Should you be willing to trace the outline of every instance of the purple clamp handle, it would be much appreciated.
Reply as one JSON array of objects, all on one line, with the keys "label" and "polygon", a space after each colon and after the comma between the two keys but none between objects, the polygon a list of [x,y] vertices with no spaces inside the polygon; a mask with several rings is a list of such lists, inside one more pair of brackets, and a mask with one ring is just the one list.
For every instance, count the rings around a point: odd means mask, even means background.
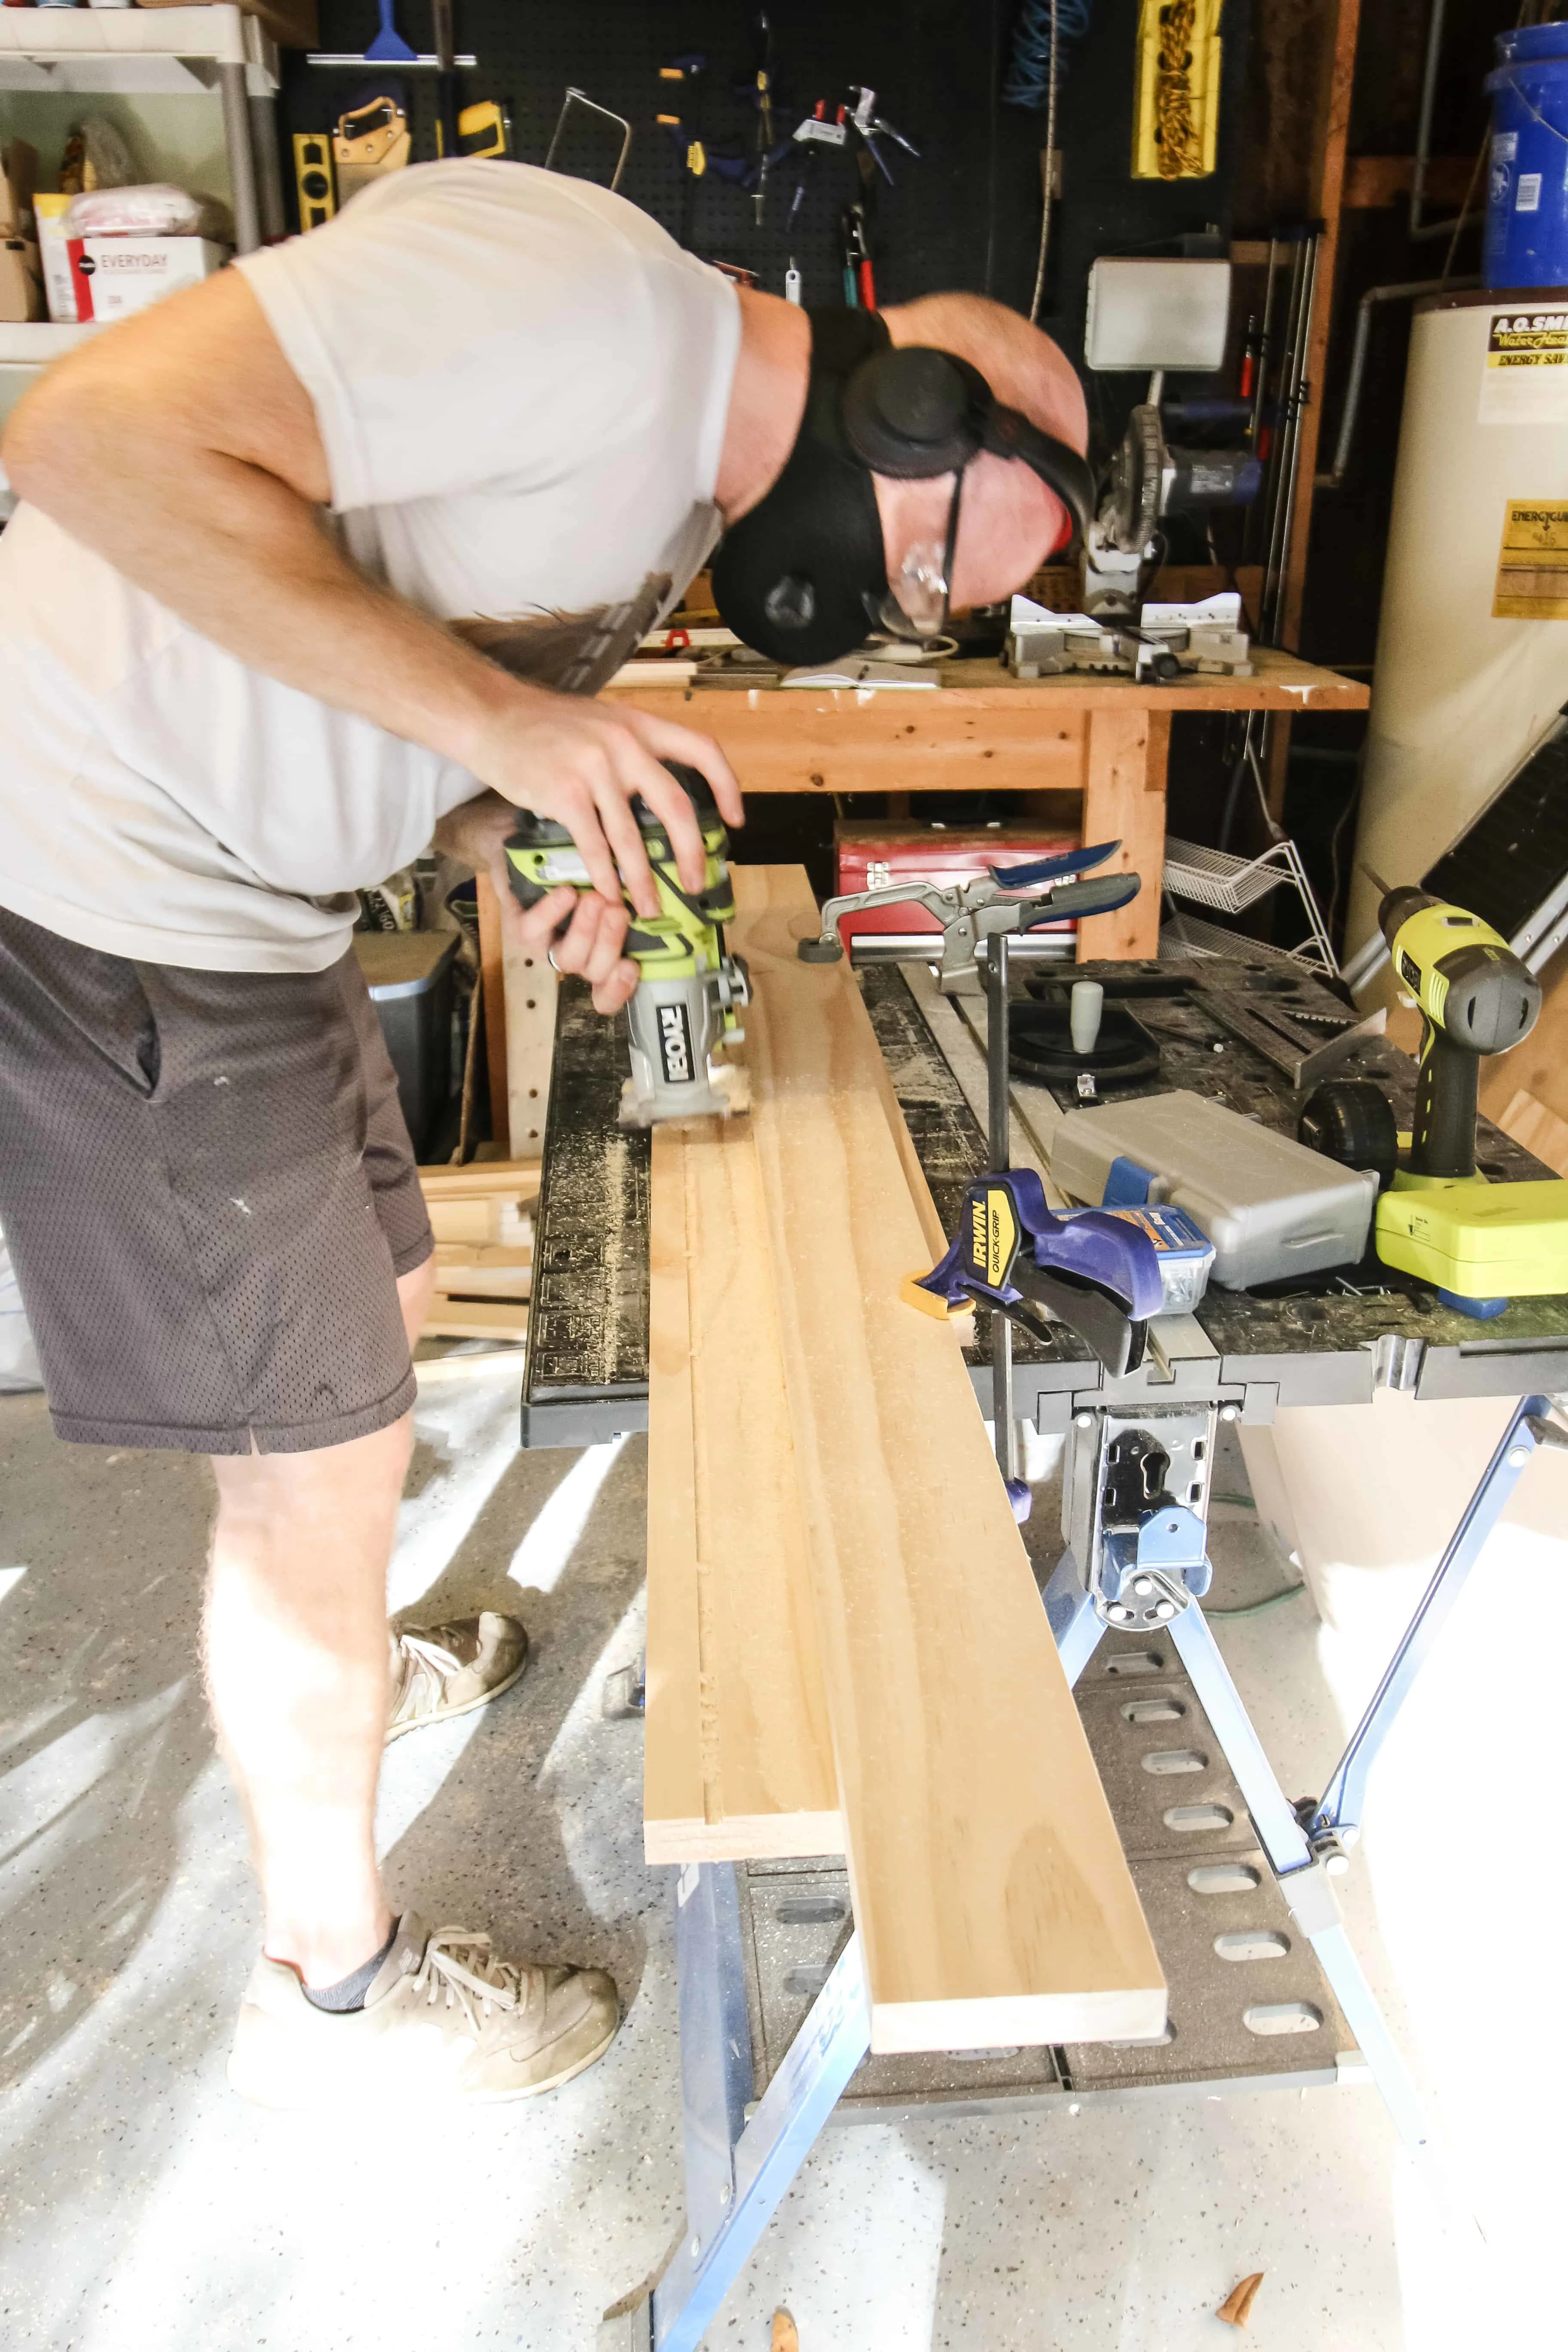
[{"label": "purple clamp handle", "polygon": [[971,1252],[969,1203],[973,1195],[1004,1183],[1011,1195],[1019,1222],[1020,1242],[1038,1269],[1093,1284],[1120,1301],[1132,1322],[1141,1322],[1162,1311],[1163,1285],[1159,1252],[1152,1239],[1131,1220],[1094,1208],[1060,1214],[1048,1208],[1040,1179],[1034,1171],[1019,1170],[977,1181],[968,1189],[956,1238],[936,1267],[918,1283],[950,1307],[977,1295],[1007,1306],[1022,1302],[1026,1294],[1012,1284],[996,1290],[977,1274]]}]

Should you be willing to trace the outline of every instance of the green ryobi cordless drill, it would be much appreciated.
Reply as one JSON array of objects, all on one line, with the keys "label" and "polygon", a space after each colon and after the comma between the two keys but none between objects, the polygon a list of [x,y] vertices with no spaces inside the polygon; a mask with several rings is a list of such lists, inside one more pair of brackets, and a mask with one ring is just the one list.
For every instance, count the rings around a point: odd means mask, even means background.
[{"label": "green ryobi cordless drill", "polygon": [[1568,1185],[1560,1179],[1490,1184],[1476,1171],[1478,1084],[1480,1058],[1519,1044],[1530,1034],[1542,1004],[1540,983],[1496,930],[1474,915],[1411,887],[1391,887],[1365,868],[1384,895],[1379,916],[1397,979],[1414,999],[1425,1021],[1409,1150],[1376,1206],[1377,1250],[1384,1262],[1435,1284],[1445,1302],[1476,1317],[1500,1313],[1510,1298],[1568,1292]]},{"label": "green ryobi cordless drill", "polygon": [[[662,820],[638,797],[631,802],[658,892],[660,912],[650,919],[633,911],[624,952],[639,966],[640,982],[628,1007],[631,1072],[622,1097],[621,1124],[646,1128],[656,1120],[710,1113],[730,1114],[737,1073],[712,1058],[717,1047],[743,1038],[737,1013],[750,1000],[745,962],[725,952],[723,926],[735,916],[726,830],[705,777],[690,767],[666,762],[694,804],[707,856],[703,888],[695,898],[685,890],[677,873],[674,850]],[[593,887],[583,859],[564,824],[527,813],[505,845],[513,894],[526,908],[563,883],[587,894]]]}]

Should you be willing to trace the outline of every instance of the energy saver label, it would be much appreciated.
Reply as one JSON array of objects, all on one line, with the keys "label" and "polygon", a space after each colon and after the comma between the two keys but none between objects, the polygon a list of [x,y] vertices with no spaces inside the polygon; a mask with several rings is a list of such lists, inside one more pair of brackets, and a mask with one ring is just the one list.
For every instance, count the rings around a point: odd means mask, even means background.
[{"label": "energy saver label", "polygon": [[1492,617],[1524,619],[1568,619],[1568,500],[1522,499],[1507,501],[1494,593]]}]

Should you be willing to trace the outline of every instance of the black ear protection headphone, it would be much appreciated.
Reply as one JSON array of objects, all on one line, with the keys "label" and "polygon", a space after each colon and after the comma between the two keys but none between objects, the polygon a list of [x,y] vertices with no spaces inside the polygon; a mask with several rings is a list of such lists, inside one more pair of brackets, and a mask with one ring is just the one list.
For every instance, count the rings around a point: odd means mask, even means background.
[{"label": "black ear protection headphone", "polygon": [[869,628],[901,636],[929,636],[928,621],[910,614],[889,583],[875,478],[953,478],[941,572],[942,615],[935,633],[945,627],[965,469],[982,452],[1021,460],[1058,498],[1080,533],[1094,513],[1094,479],[1083,457],[998,401],[982,372],[958,356],[931,347],[893,347],[884,320],[874,312],[812,310],[811,362],[804,413],[794,448],[768,493],[727,530],[713,560],[712,585],[719,614],[744,643],[785,666],[808,665],[836,659],[863,643]]},{"label": "black ear protection headphone", "polygon": [[1080,536],[1094,512],[1094,478],[1084,457],[998,401],[980,371],[955,354],[925,346],[889,347],[858,365],[846,383],[841,414],[845,436],[853,453],[874,472],[899,478],[922,478],[961,472],[975,455],[984,452],[1024,462],[1062,502]]}]

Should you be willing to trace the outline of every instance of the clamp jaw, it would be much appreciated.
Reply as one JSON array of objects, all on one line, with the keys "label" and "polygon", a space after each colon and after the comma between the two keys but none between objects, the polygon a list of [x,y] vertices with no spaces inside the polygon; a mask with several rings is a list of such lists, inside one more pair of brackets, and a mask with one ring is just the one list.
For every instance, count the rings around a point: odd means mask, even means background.
[{"label": "clamp jaw", "polygon": [[1044,924],[1116,911],[1139,893],[1140,877],[1119,873],[1084,880],[1072,879],[1115,854],[1121,843],[1115,841],[1006,868],[990,867],[987,875],[967,884],[947,887],[920,881],[829,898],[823,906],[820,938],[799,942],[796,952],[803,962],[835,962],[845,954],[838,927],[841,917],[863,909],[909,904],[923,907],[942,927],[939,982],[944,992],[978,976],[977,950],[991,936],[1026,932]]},{"label": "clamp jaw", "polygon": [[1032,1170],[1018,1170],[984,1178],[968,1187],[959,1216],[957,1238],[929,1275],[907,1277],[902,1297],[923,1311],[943,1317],[980,1302],[1047,1340],[1052,1337],[1037,1308],[1078,1332],[1113,1379],[1142,1362],[1147,1323],[1163,1306],[1164,1280],[1159,1247],[1142,1224],[1101,1209],[1056,1213],[1047,1206],[1041,1180]]}]

